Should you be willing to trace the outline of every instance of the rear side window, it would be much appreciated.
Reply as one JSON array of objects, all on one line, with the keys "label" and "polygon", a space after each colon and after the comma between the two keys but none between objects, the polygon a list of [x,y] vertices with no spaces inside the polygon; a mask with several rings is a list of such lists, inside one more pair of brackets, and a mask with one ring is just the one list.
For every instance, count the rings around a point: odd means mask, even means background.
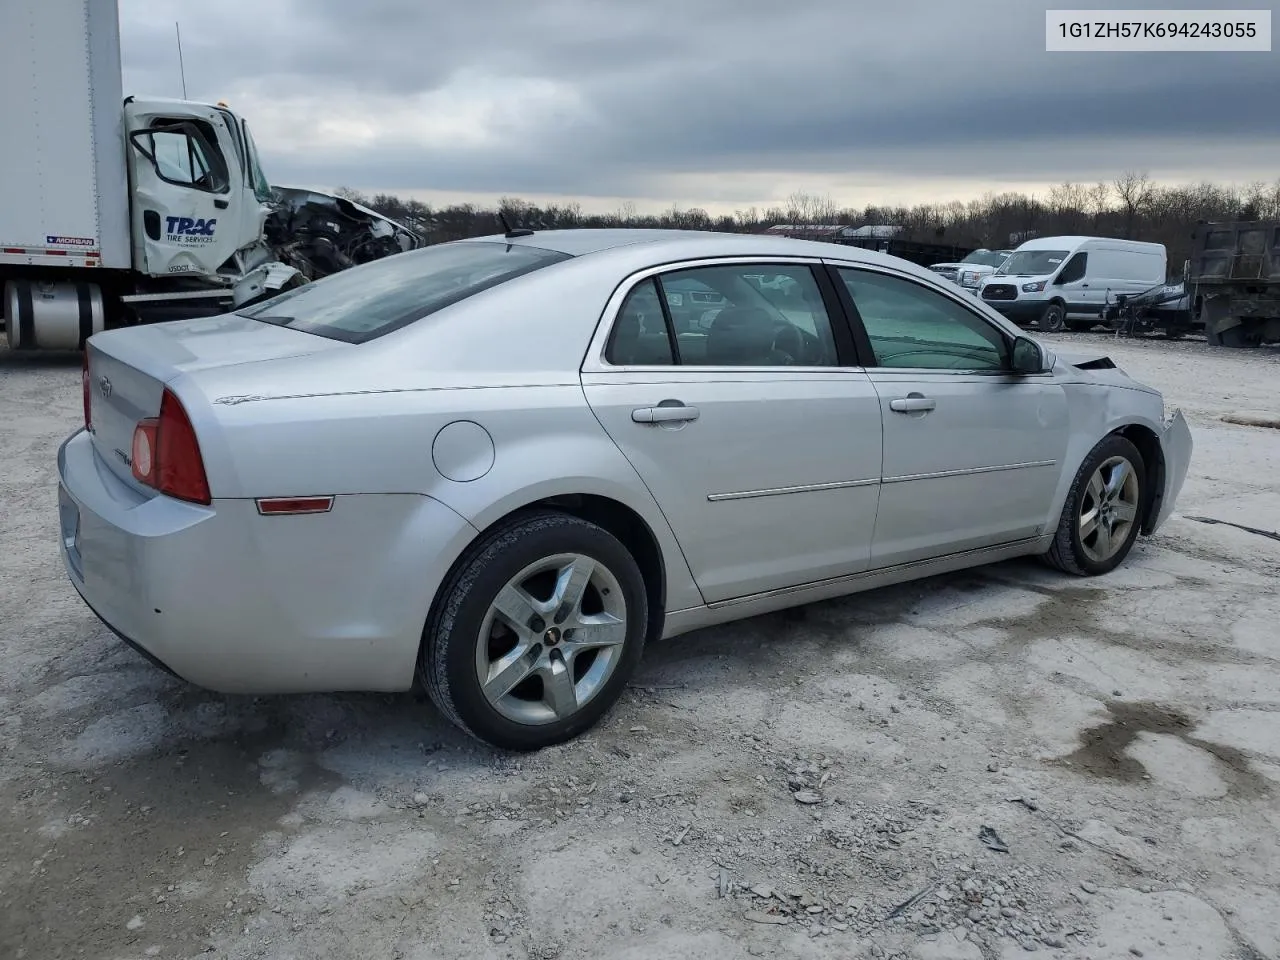
[{"label": "rear side window", "polygon": [[386,334],[504,282],[571,258],[567,254],[535,247],[485,241],[467,241],[437,245],[392,256],[340,272],[296,288],[238,312],[242,316],[350,343],[362,343]]},{"label": "rear side window", "polygon": [[[613,365],[650,365],[669,366],[675,363],[671,341],[655,280],[649,279],[637,285],[628,295],[621,309],[606,350],[606,360]],[[669,298],[683,295],[668,293]]]},{"label": "rear side window", "polygon": [[836,366],[838,361],[833,329],[818,283],[809,265],[764,263],[708,266],[671,271],[641,282],[630,291],[619,312],[604,355],[608,363],[623,366],[767,367],[786,366]]}]

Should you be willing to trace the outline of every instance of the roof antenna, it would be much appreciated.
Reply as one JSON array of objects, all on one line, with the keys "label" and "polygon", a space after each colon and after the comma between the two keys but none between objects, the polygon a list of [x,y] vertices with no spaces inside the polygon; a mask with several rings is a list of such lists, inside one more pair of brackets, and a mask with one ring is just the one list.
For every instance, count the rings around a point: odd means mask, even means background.
[{"label": "roof antenna", "polygon": [[506,215],[505,211],[500,208],[497,215],[500,222],[503,227],[505,238],[515,238],[529,236],[535,234],[533,230],[525,228],[513,228],[510,223]]},{"label": "roof antenna", "polygon": [[175,20],[175,32],[177,39],[177,47],[183,96],[183,100],[187,100],[187,87],[185,77],[185,73],[179,23]]}]

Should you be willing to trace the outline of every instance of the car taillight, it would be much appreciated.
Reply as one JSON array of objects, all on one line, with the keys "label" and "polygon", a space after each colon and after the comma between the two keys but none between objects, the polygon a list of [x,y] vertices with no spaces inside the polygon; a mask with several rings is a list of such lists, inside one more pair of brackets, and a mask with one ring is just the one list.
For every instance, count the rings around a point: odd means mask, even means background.
[{"label": "car taillight", "polygon": [[212,503],[198,440],[184,408],[172,391],[164,389],[159,416],[138,421],[134,431],[131,455],[133,476],[141,482],[168,496],[200,504]]},{"label": "car taillight", "polygon": [[86,348],[83,353],[82,364],[82,383],[84,424],[86,430],[92,430],[90,377],[88,353]]}]

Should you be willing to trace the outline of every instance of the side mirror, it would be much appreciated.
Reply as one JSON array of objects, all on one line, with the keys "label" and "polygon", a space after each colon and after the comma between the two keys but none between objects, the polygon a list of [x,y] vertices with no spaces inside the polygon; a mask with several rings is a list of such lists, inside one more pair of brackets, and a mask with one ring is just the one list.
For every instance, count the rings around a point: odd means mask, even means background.
[{"label": "side mirror", "polygon": [[1039,345],[1027,337],[1019,336],[1013,342],[1011,353],[1011,366],[1014,373],[1021,375],[1029,375],[1042,373],[1046,371],[1045,356]]}]

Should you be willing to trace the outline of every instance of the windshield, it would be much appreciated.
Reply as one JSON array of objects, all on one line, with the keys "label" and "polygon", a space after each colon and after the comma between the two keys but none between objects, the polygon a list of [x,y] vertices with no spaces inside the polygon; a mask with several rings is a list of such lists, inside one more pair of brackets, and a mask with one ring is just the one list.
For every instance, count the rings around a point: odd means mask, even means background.
[{"label": "windshield", "polygon": [[261,202],[269,202],[273,196],[273,191],[260,166],[258,150],[246,122],[244,122],[243,127],[244,135],[247,145],[249,173],[255,196]]},{"label": "windshield", "polygon": [[974,264],[986,266],[997,267],[1004,262],[1008,255],[1002,253],[986,250],[975,251],[964,258],[961,262],[968,264]]},{"label": "windshield", "polygon": [[1014,252],[997,272],[1004,275],[1023,276],[1040,276],[1054,273],[1067,257],[1070,251],[1056,250],[1023,250]]},{"label": "windshield", "polygon": [[344,270],[237,312],[242,316],[346,342],[362,344],[499,284],[571,257],[562,253],[539,248],[487,241],[460,241],[393,255]]}]

